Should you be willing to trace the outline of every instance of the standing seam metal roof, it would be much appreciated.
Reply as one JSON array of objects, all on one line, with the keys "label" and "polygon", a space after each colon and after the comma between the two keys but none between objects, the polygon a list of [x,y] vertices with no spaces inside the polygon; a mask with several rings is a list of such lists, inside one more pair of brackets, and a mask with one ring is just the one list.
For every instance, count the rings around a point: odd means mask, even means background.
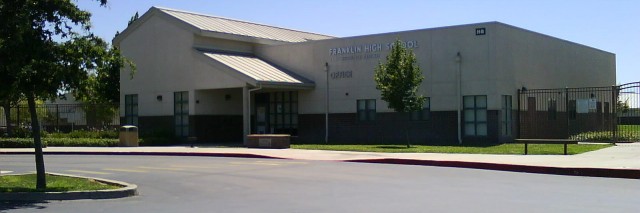
[{"label": "standing seam metal roof", "polygon": [[318,40],[334,38],[330,36],[293,30],[265,25],[230,19],[199,14],[188,12],[164,8],[157,8],[161,11],[176,18],[181,20],[202,30],[207,31],[224,33],[245,36],[279,41],[292,42],[302,42],[310,40]]},{"label": "standing seam metal roof", "polygon": [[204,55],[225,65],[243,74],[260,82],[284,83],[301,84],[309,83],[304,79],[290,75],[285,71],[274,66],[258,58],[249,56],[225,54],[221,53],[215,53],[203,52]]}]

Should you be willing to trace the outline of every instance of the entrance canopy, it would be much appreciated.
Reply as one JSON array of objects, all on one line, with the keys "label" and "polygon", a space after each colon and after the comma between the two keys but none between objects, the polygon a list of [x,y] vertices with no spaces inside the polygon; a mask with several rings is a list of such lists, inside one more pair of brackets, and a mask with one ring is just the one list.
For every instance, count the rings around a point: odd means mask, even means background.
[{"label": "entrance canopy", "polygon": [[294,73],[267,62],[249,54],[235,53],[210,52],[204,51],[200,51],[204,56],[212,60],[217,67],[231,75],[236,77],[246,82],[250,85],[256,86],[258,84],[265,88],[299,89],[310,89],[316,86],[313,82]]}]

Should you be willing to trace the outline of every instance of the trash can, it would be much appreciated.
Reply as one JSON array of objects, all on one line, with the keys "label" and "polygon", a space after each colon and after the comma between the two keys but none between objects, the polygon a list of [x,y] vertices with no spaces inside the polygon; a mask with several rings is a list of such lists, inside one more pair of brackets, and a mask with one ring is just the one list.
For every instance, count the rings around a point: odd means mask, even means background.
[{"label": "trash can", "polygon": [[126,125],[127,126],[123,126],[120,128],[119,137],[119,146],[130,147],[135,147],[139,146],[138,133],[138,129],[136,126]]}]

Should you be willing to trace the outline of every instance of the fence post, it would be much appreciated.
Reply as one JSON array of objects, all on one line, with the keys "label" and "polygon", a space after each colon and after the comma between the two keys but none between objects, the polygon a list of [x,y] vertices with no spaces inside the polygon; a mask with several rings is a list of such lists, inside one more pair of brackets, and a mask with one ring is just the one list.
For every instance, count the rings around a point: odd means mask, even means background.
[{"label": "fence post", "polygon": [[566,124],[566,128],[567,138],[568,140],[570,137],[570,126],[568,105],[569,103],[569,88],[567,87],[565,87],[565,102],[564,106],[565,110],[565,115],[566,119],[565,120]]},{"label": "fence post", "polygon": [[517,124],[517,131],[516,138],[520,139],[521,133],[521,113],[521,91],[522,93],[521,89],[517,89],[517,102],[518,100],[517,108],[518,108],[517,112],[517,116],[516,120]]},{"label": "fence post", "polygon": [[620,89],[616,86],[612,86],[612,90],[611,88],[612,94],[612,102],[611,102],[613,106],[613,145],[616,145],[618,141],[618,136],[617,134],[618,130],[619,120],[617,112],[618,104],[618,89]]},{"label": "fence post", "polygon": [[20,106],[18,103],[16,106],[17,116],[17,118],[16,123],[18,128],[21,128],[20,115]]},{"label": "fence post", "polygon": [[59,131],[60,128],[59,123],[60,117],[59,108],[59,104],[56,104],[56,131]]}]

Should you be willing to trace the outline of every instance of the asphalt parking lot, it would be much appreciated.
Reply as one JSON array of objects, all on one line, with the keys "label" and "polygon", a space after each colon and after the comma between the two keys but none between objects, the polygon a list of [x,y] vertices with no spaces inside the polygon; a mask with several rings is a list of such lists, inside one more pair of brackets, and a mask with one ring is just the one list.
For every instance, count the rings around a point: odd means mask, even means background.
[{"label": "asphalt parking lot", "polygon": [[[109,200],[50,201],[42,203],[1,203],[0,212],[32,212],[38,208],[50,212],[399,212],[451,211],[494,212],[508,211],[525,212],[637,212],[640,208],[635,198],[640,197],[640,185],[637,180],[625,179],[563,176],[423,166],[393,165],[316,161],[201,157],[138,156],[88,156],[58,155],[46,157],[47,171],[53,172],[112,179],[138,184],[140,196]],[[19,173],[34,171],[33,156],[27,155],[0,156],[3,168]]]}]

